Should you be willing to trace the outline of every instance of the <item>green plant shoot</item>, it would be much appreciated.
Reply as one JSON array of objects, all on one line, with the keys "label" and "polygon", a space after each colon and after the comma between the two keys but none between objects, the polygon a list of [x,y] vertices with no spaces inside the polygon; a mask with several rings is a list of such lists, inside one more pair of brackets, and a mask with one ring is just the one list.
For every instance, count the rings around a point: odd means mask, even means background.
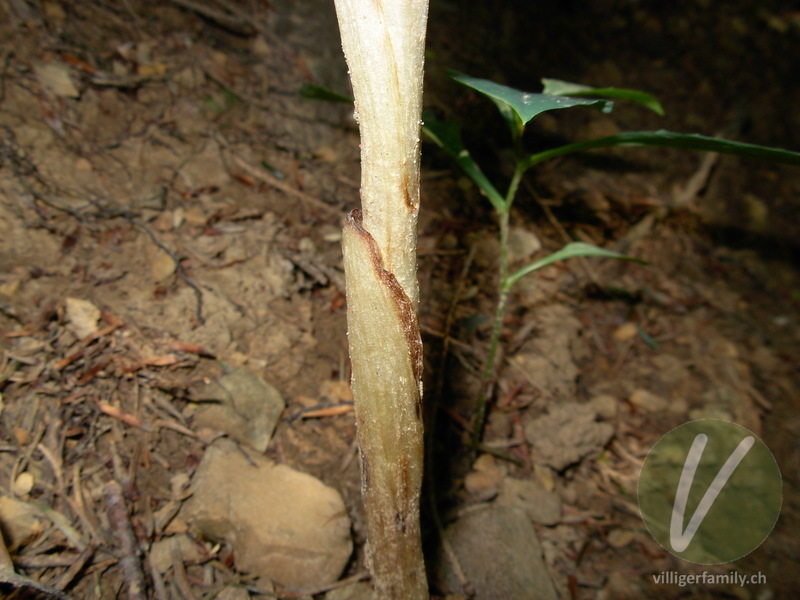
[{"label": "green plant shoot", "polygon": [[583,106],[609,112],[614,108],[614,100],[632,101],[662,116],[665,112],[657,99],[649,94],[635,90],[615,88],[594,88],[553,79],[543,79],[544,89],[542,93],[523,92],[494,82],[450,71],[452,78],[492,100],[509,128],[514,154],[514,171],[504,194],[488,179],[462,143],[459,126],[453,122],[443,122],[426,113],[423,128],[424,134],[452,157],[490,202],[498,216],[500,245],[498,300],[474,423],[471,449],[476,450],[480,442],[484,423],[489,385],[494,375],[494,363],[509,295],[514,285],[524,277],[546,266],[568,258],[593,256],[631,260],[635,259],[585,243],[570,243],[558,251],[510,273],[508,259],[509,215],[522,178],[529,169],[545,160],[573,153],[615,146],[654,146],[714,152],[800,165],[800,153],[693,134],[682,134],[662,130],[656,131],[629,132],[566,145],[536,153],[527,153],[521,144],[526,124],[544,112]]}]

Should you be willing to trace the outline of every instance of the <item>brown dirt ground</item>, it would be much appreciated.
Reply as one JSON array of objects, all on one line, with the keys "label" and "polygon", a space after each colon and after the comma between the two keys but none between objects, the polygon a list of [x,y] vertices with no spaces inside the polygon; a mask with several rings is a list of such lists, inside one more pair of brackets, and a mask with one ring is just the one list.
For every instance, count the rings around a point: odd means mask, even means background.
[{"label": "brown dirt ground", "polygon": [[[153,516],[174,500],[171,477],[193,472],[214,432],[193,428],[194,388],[229,365],[246,365],[276,385],[289,404],[267,454],[338,488],[352,516],[357,550],[345,577],[365,571],[352,414],[303,420],[291,419],[302,408],[347,400],[328,384],[348,376],[339,234],[341,216],[358,201],[358,136],[348,107],[302,100],[296,92],[304,82],[348,90],[331,6],[324,2],[77,2],[5,0],[0,7],[0,488],[46,514],[34,536],[9,550],[17,573],[65,591],[75,598],[117,598],[128,592],[116,532],[109,526],[106,484],[118,481],[142,556],[168,525]],[[790,598],[796,587],[798,504],[798,312],[800,281],[796,269],[800,175],[797,169],[722,157],[705,174],[702,156],[668,151],[620,150],[547,164],[529,176],[513,215],[514,223],[536,233],[548,251],[574,238],[623,249],[651,266],[578,261],[549,268],[517,290],[508,313],[487,437],[519,460],[503,467],[505,476],[543,481],[563,497],[564,522],[539,528],[554,582],[563,598]],[[446,81],[446,66],[527,89],[541,76],[651,90],[668,109],[665,120],[635,109],[543,117],[530,128],[530,147],[638,128],[721,133],[752,142],[800,149],[799,74],[800,15],[774,2],[676,2],[659,9],[633,1],[560,2],[535,15],[528,3],[435,3],[430,14],[427,105],[472,125],[465,139],[492,176],[502,177],[503,132],[488,103]],[[668,569],[693,570],[663,551],[645,532],[634,501],[639,464],[656,439],[706,406],[758,432],[775,454],[784,475],[784,505],[778,525],[764,545],[734,566],[742,572],[765,572],[766,586],[657,587],[649,575]],[[420,253],[427,377],[428,403],[440,407],[434,450],[442,514],[476,501],[462,489],[469,466],[465,448],[497,285],[491,261],[476,259],[464,278],[460,275],[471,247],[496,233],[488,207],[445,158],[425,145]],[[558,400],[585,401],[607,393],[619,401],[614,438],[602,452],[560,473],[534,468],[520,427]],[[161,583],[171,598],[213,598],[222,584],[245,580],[223,544],[203,562],[169,570]],[[523,363],[535,353],[553,356],[555,374],[576,366],[564,385],[544,385]],[[68,298],[86,300],[100,311],[99,330],[87,336],[69,320]],[[578,324],[570,339],[546,335],[553,306]],[[673,409],[651,413],[630,399],[642,388],[668,401]],[[449,356],[441,357],[448,311],[455,306]],[[686,207],[665,209],[689,190]],[[145,597],[158,597],[148,570]]]}]

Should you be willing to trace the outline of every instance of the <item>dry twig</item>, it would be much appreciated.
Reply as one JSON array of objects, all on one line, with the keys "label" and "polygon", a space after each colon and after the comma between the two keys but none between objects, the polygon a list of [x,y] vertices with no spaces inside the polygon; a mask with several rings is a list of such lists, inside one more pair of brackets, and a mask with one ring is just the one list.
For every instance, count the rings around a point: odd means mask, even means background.
[{"label": "dry twig", "polygon": [[6,593],[24,588],[29,588],[35,590],[41,594],[48,598],[54,598],[58,600],[70,600],[68,596],[49,586],[40,583],[27,577],[19,575],[15,572],[13,563],[1,535],[0,537],[0,592],[6,598]]},{"label": "dry twig", "polygon": [[122,554],[120,565],[124,579],[128,586],[127,595],[129,600],[146,600],[145,578],[141,568],[139,548],[128,516],[128,512],[122,493],[122,488],[117,481],[109,481],[105,487],[106,503],[110,522],[119,543]]}]

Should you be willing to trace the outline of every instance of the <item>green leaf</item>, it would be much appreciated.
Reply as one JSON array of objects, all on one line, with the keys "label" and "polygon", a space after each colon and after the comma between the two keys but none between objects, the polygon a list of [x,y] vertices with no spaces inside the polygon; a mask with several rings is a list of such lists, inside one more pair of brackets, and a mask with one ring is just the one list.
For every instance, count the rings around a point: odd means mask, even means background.
[{"label": "green leaf", "polygon": [[203,109],[212,115],[218,116],[241,103],[241,98],[232,91],[226,88],[222,88],[216,92],[205,96],[201,101],[201,105]]},{"label": "green leaf", "polygon": [[659,346],[658,342],[648,333],[638,325],[636,325],[637,332],[643,341],[649,346],[654,349],[657,349]]},{"label": "green leaf", "polygon": [[523,92],[488,80],[475,78],[470,76],[450,71],[450,76],[457,81],[481,93],[494,101],[509,124],[512,116],[520,120],[522,127],[542,112],[579,106],[588,106],[598,108],[604,112],[610,112],[613,108],[613,102],[602,99],[592,99],[572,98],[548,94]]},{"label": "green leaf", "polygon": [[527,168],[545,160],[572,153],[601,148],[617,146],[647,146],[668,147],[700,151],[715,152],[800,166],[800,153],[791,151],[700,135],[676,133],[663,130],[645,132],[627,132],[605,137],[567,145],[530,155],[527,162]]},{"label": "green leaf", "polygon": [[659,101],[652,94],[636,90],[610,87],[602,88],[596,88],[555,79],[542,78],[543,93],[560,96],[589,96],[595,98],[604,98],[631,101],[644,106],[659,115],[664,116],[665,112]]},{"label": "green leaf", "polygon": [[304,98],[331,102],[352,104],[354,100],[350,97],[338,93],[328,88],[321,86],[312,84],[304,83],[298,91],[299,95]]},{"label": "green leaf", "polygon": [[504,284],[504,288],[508,290],[523,277],[546,266],[566,259],[585,256],[589,257],[594,256],[627,260],[638,262],[645,264],[644,261],[586,243],[582,242],[575,242],[568,244],[558,251],[528,265],[520,269],[509,276]]},{"label": "green leaf", "polygon": [[460,126],[455,122],[438,120],[431,112],[425,111],[423,118],[422,132],[432,141],[448,153],[458,164],[489,200],[497,211],[502,214],[506,211],[505,202],[502,196],[488,179],[463,145],[460,132]]}]

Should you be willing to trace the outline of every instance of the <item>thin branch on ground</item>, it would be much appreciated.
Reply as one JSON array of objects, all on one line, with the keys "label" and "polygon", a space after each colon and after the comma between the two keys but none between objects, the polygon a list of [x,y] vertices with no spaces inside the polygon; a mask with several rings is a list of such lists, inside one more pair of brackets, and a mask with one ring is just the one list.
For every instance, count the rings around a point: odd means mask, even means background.
[{"label": "thin branch on ground", "polygon": [[128,515],[128,511],[123,496],[122,487],[118,482],[112,480],[106,484],[104,491],[105,492],[109,521],[118,541],[122,555],[119,561],[123,576],[127,586],[127,595],[129,600],[146,600],[147,596],[144,575],[141,568],[139,547]]}]

